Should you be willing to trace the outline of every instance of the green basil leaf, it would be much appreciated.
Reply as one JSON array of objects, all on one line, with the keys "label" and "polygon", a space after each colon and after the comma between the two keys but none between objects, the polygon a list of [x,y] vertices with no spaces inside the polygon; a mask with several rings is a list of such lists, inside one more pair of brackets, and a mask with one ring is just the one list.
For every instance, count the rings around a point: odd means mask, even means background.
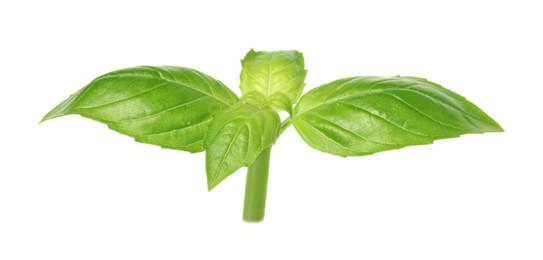
[{"label": "green basil leaf", "polygon": [[246,103],[239,103],[229,109],[217,115],[213,120],[210,126],[204,142],[206,153],[206,167],[208,187],[210,191],[223,180],[230,175],[242,167],[250,165],[256,159],[260,152],[272,145],[278,137],[281,123],[279,116],[276,112],[269,108],[262,108]]},{"label": "green basil leaf", "polygon": [[241,102],[251,104],[263,108],[271,108],[278,112],[282,111],[286,111],[290,114],[292,114],[292,104],[287,96],[282,93],[278,92],[274,93],[271,97],[267,98],[261,93],[256,91],[253,91],[246,93],[242,96],[240,100]]},{"label": "green basil leaf", "polygon": [[250,50],[242,61],[242,69],[240,77],[240,88],[243,94],[255,91],[262,93],[266,99],[270,98],[275,93],[279,92],[287,96],[292,104],[296,103],[302,93],[305,84],[304,82],[307,71],[304,67],[304,61],[303,54],[295,50],[289,51],[255,52],[254,50]]},{"label": "green basil leaf", "polygon": [[474,104],[457,94],[425,79],[412,77],[373,77],[369,76],[342,79],[315,88],[304,95],[294,110],[292,121],[294,126],[306,143],[317,150],[341,156],[352,156],[367,155],[382,151],[400,148],[411,145],[431,144],[436,139],[457,137],[462,134],[504,131],[496,122]]},{"label": "green basil leaf", "polygon": [[240,102],[245,103],[251,104],[262,108],[266,106],[267,100],[265,96],[261,93],[256,91],[249,91],[251,92],[244,93],[240,99]]},{"label": "green basil leaf", "polygon": [[267,103],[269,107],[273,109],[278,112],[283,111],[285,111],[292,115],[292,104],[290,100],[285,94],[278,92],[276,92],[269,98]]},{"label": "green basil leaf", "polygon": [[228,108],[238,100],[237,96],[222,83],[205,74],[192,69],[179,67],[146,67],[124,69],[112,72],[99,77],[61,103],[46,115],[42,121],[70,114],[77,114],[107,124],[109,128],[134,138],[139,142],[152,144],[167,148],[195,152],[203,151],[203,140],[213,114]]}]

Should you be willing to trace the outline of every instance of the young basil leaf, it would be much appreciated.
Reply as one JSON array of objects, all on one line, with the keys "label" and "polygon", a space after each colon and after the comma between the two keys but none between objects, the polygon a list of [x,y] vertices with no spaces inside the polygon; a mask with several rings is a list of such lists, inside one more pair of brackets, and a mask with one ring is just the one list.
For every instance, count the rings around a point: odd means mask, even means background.
[{"label": "young basil leaf", "polygon": [[204,144],[206,152],[206,167],[208,187],[210,191],[223,180],[243,166],[249,166],[263,150],[271,146],[278,137],[281,123],[279,116],[276,112],[269,108],[261,108],[251,104],[245,103],[239,103],[229,109],[217,115],[213,120],[206,135]]},{"label": "young basil leaf", "polygon": [[266,107],[267,100],[265,96],[261,93],[257,91],[251,91],[242,95],[239,102],[251,104],[261,108]]},{"label": "young basil leaf", "polygon": [[253,91],[257,91],[261,93],[268,99],[275,93],[279,92],[287,96],[292,104],[296,103],[302,93],[305,84],[304,82],[307,71],[304,68],[304,61],[303,54],[295,50],[289,51],[255,52],[254,50],[250,50],[242,61],[242,69],[240,77],[240,88],[243,94]]},{"label": "young basil leaf", "polygon": [[292,104],[290,100],[285,94],[279,92],[275,92],[268,100],[268,106],[272,108],[277,112],[284,111],[289,112],[287,113],[292,114]]},{"label": "young basil leaf", "polygon": [[256,91],[252,91],[243,95],[240,100],[241,102],[251,104],[263,108],[271,108],[278,112],[285,111],[292,115],[292,104],[287,96],[282,93],[278,92],[274,93],[271,97],[267,98],[261,93]]},{"label": "young basil leaf", "polygon": [[192,69],[180,67],[153,67],[145,66],[118,70],[99,77],[61,103],[47,114],[42,121],[70,114],[77,114],[106,124],[112,129],[126,135],[133,137],[139,142],[152,144],[167,148],[196,152],[203,151],[203,139],[213,114],[226,109],[235,103],[238,99],[236,95],[221,82],[205,74]]},{"label": "young basil leaf", "polygon": [[499,132],[504,130],[496,122],[480,109],[463,97],[432,82],[421,78],[396,76],[388,78],[380,77],[357,77],[342,79],[320,86],[310,91],[303,96],[294,110],[292,121],[294,126],[306,143],[317,150],[341,156],[352,156],[367,155],[382,151],[400,148],[411,145],[429,144],[438,139],[457,137],[461,134],[491,132]]}]

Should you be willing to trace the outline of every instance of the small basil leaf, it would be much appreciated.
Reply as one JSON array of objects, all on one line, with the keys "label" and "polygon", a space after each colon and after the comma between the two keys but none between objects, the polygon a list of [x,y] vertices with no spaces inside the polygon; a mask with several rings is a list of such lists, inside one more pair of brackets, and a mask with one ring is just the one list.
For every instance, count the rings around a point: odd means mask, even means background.
[{"label": "small basil leaf", "polygon": [[355,77],[338,80],[318,87],[310,91],[303,96],[294,110],[292,121],[297,131],[309,146],[321,151],[341,156],[351,156],[368,155],[377,152],[400,148],[411,145],[429,144],[438,139],[457,137],[461,134],[491,132],[499,132],[504,130],[496,122],[475,105],[461,96],[421,77]]},{"label": "small basil leaf", "polygon": [[261,107],[265,107],[267,102],[267,98],[261,93],[256,91],[252,91],[242,95],[241,99],[240,97],[240,102],[245,103],[251,104],[263,108]]},{"label": "small basil leaf", "polygon": [[278,112],[283,111],[285,111],[292,115],[292,104],[288,97],[282,93],[278,92],[276,92],[271,96],[267,102],[268,106]]},{"label": "small basil leaf", "polygon": [[274,93],[271,97],[267,98],[261,93],[256,91],[252,91],[243,95],[240,100],[242,103],[246,103],[254,105],[263,108],[268,107],[266,108],[271,108],[278,112],[285,111],[292,115],[292,105],[288,97],[282,93],[278,92]]},{"label": "small basil leaf", "polygon": [[240,88],[243,94],[253,91],[257,91],[263,94],[266,98],[270,98],[274,93],[279,92],[287,96],[292,104],[296,103],[303,91],[305,77],[307,72],[304,68],[304,59],[302,53],[294,50],[290,51],[255,52],[254,50],[250,50],[242,61],[242,69],[240,77]]},{"label": "small basil leaf", "polygon": [[272,145],[278,137],[281,123],[279,116],[276,112],[268,108],[262,108],[246,103],[239,103],[229,109],[217,115],[213,120],[206,135],[204,144],[206,152],[206,168],[208,187],[210,191],[212,189],[227,177],[242,167],[250,165],[256,159],[260,152]]},{"label": "small basil leaf", "polygon": [[237,96],[222,83],[205,74],[192,69],[179,67],[136,67],[111,72],[97,78],[82,89],[65,100],[46,115],[42,121],[70,114],[77,114],[106,124],[112,129],[126,135],[133,137],[139,142],[157,145],[162,147],[193,152],[203,151],[203,138],[214,113],[227,109],[238,100]]}]

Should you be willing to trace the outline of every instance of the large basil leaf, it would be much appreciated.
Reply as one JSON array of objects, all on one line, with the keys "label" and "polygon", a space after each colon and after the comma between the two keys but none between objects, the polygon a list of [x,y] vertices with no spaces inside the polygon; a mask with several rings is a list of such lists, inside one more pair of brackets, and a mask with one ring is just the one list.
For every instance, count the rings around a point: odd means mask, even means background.
[{"label": "large basil leaf", "polygon": [[304,67],[304,59],[302,53],[294,50],[290,51],[277,51],[267,52],[261,51],[257,52],[250,50],[242,61],[242,69],[240,79],[240,88],[243,94],[255,91],[260,92],[266,99],[270,99],[275,93],[281,93],[288,97],[291,104],[296,103],[301,95],[305,84],[304,82],[307,71]]},{"label": "large basil leaf", "polygon": [[135,141],[157,145],[162,147],[193,152],[203,151],[203,140],[213,114],[228,108],[238,100],[237,96],[222,83],[205,74],[192,69],[179,67],[135,67],[112,72],[99,77],[61,103],[46,115],[42,121],[69,114],[77,114],[107,124],[111,129],[135,138]]},{"label": "large basil leaf", "polygon": [[204,142],[206,153],[206,168],[208,185],[209,191],[227,177],[242,167],[250,165],[264,149],[268,148],[274,143],[278,136],[281,122],[278,114],[270,108],[261,108],[251,104],[245,103],[239,103],[229,109],[217,115],[213,120],[210,126]]},{"label": "large basil leaf", "polygon": [[457,137],[463,134],[471,133],[498,132],[503,130],[496,122],[475,105],[461,96],[421,77],[357,77],[342,79],[317,87],[303,96],[294,110],[292,121],[297,131],[309,146],[321,151],[341,156],[352,156],[367,155],[382,151],[400,148],[411,145],[429,144],[437,139]]}]

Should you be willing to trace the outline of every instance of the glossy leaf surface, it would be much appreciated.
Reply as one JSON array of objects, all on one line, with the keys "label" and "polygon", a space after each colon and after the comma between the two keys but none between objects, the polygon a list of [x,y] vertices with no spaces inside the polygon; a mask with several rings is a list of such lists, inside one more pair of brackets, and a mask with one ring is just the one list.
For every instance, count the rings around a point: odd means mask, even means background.
[{"label": "glossy leaf surface", "polygon": [[180,67],[149,67],[145,66],[125,69],[112,72],[99,77],[61,103],[46,115],[42,121],[69,114],[77,114],[107,124],[109,128],[134,138],[139,142],[157,145],[162,147],[193,152],[203,151],[203,140],[208,127],[214,114],[228,108],[238,100],[237,96],[221,82],[205,74],[192,69]]},{"label": "glossy leaf surface", "polygon": [[303,96],[294,110],[292,122],[297,131],[309,146],[321,151],[341,156],[354,156],[367,155],[382,151],[400,148],[411,145],[429,144],[438,139],[457,137],[462,134],[504,131],[497,123],[479,108],[461,96],[425,79],[412,77],[377,77],[368,76],[341,79],[318,87],[310,91]]},{"label": "glossy leaf surface", "polygon": [[292,115],[292,104],[287,96],[282,93],[278,92],[274,93],[271,97],[267,98],[261,93],[257,91],[253,91],[244,94],[241,98],[240,101],[244,103],[252,104],[259,107],[264,108],[270,108],[278,112],[285,111]]},{"label": "glossy leaf surface", "polygon": [[307,71],[304,67],[304,59],[302,53],[294,50],[290,51],[277,51],[267,52],[261,51],[257,52],[250,50],[242,61],[242,69],[240,77],[240,88],[243,94],[255,91],[259,92],[267,99],[271,98],[276,93],[280,93],[289,98],[291,104],[296,103],[302,93],[305,84],[304,82]]},{"label": "glossy leaf surface", "polygon": [[269,108],[261,108],[251,104],[243,103],[239,103],[229,109],[219,114],[213,119],[205,139],[206,161],[206,168],[208,184],[208,188],[211,190],[224,179],[242,167],[250,165],[263,150],[271,146],[278,137],[280,128],[280,119],[278,113]]}]

